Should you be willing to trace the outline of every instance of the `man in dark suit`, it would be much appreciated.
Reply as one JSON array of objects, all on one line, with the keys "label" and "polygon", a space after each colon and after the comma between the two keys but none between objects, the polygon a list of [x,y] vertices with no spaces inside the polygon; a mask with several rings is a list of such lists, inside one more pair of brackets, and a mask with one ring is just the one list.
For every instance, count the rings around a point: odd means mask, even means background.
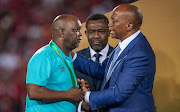
[{"label": "man in dark suit", "polygon": [[85,101],[89,103],[92,110],[94,110],[101,107],[103,112],[155,112],[154,100],[153,97],[152,92],[155,73],[156,66],[155,63],[155,56],[153,51],[150,45],[145,36],[141,33],[140,29],[142,22],[142,14],[140,10],[136,6],[132,5],[120,5],[115,8],[112,12],[111,19],[110,24],[109,22],[110,33],[112,37],[120,40],[119,44],[117,45],[115,49],[109,57],[104,61],[102,65],[89,60],[75,53],[74,60],[74,68],[77,70],[99,79],[104,78],[101,88],[101,91],[88,91],[84,85],[84,81],[81,79],[81,84],[82,88],[85,92]]},{"label": "man in dark suit", "polygon": [[[90,45],[89,47],[81,50],[77,52],[79,54],[87,58],[97,62],[102,63],[111,52],[112,52],[113,48],[108,43],[108,39],[110,34],[108,24],[109,22],[107,17],[102,14],[93,14],[89,16],[86,21],[86,29],[85,33],[88,39],[88,41]],[[88,81],[90,84],[90,90],[93,91],[99,91],[102,83],[102,79],[100,80],[94,79],[94,78],[84,74],[77,71],[75,71],[77,78],[83,79]]]}]

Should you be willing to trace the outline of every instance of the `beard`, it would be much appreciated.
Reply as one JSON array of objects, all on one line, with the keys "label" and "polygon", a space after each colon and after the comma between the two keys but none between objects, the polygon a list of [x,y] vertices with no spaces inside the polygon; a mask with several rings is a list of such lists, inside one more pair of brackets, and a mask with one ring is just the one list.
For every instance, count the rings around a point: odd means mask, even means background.
[{"label": "beard", "polygon": [[102,45],[91,45],[91,47],[95,52],[99,52],[103,49]]}]

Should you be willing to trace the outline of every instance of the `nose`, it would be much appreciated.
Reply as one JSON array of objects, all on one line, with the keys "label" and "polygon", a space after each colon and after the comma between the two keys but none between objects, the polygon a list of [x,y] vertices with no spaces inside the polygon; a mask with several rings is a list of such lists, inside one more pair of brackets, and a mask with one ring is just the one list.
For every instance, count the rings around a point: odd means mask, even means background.
[{"label": "nose", "polygon": [[80,29],[79,32],[78,36],[82,36],[82,33]]},{"label": "nose", "polygon": [[81,36],[82,36],[81,30],[78,31],[77,39],[80,40],[81,40]]},{"label": "nose", "polygon": [[98,31],[95,31],[94,38],[100,38]]}]

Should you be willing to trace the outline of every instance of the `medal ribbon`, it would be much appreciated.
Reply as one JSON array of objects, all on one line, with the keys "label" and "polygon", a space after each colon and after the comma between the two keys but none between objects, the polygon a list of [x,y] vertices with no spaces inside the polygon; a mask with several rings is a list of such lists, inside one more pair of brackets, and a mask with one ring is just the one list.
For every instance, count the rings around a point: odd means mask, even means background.
[{"label": "medal ribbon", "polygon": [[[77,83],[76,76],[74,71],[73,69],[73,72],[67,63],[58,51],[58,49],[51,40],[50,44],[51,48],[56,52],[64,63],[68,69],[70,73],[73,86],[73,87],[77,87]],[[73,74],[74,72],[74,76]],[[72,66],[73,66],[73,65],[72,64]]]}]

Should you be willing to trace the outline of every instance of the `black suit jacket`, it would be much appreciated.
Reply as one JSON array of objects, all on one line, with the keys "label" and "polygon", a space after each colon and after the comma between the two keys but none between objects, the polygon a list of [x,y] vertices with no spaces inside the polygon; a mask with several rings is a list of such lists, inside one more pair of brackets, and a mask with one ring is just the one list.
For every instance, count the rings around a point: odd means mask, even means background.
[{"label": "black suit jacket", "polygon": [[[90,83],[90,90],[93,91],[99,91],[100,90],[103,79],[102,80],[98,80],[94,78],[80,72],[76,71],[75,71],[77,78],[86,80],[87,81]],[[89,59],[91,59],[90,48],[89,47],[84,49],[83,49],[77,52],[77,54],[79,54]],[[109,45],[109,49],[107,55],[108,57],[110,53],[111,53],[113,49],[114,48]]]}]

